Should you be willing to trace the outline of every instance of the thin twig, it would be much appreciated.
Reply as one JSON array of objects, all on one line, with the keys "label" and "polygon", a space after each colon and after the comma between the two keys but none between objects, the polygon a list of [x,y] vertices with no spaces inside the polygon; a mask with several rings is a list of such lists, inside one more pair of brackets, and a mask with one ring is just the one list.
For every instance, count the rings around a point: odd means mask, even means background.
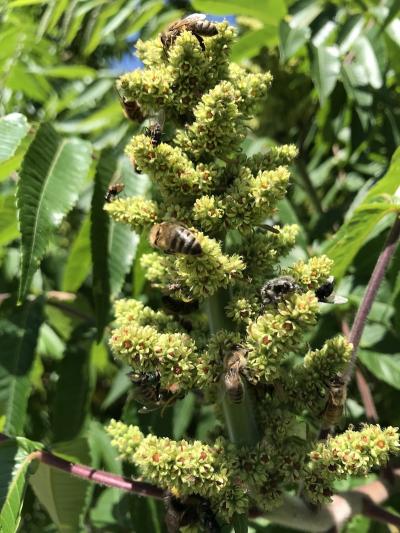
[{"label": "thin twig", "polygon": [[388,511],[382,507],[372,502],[369,498],[365,498],[363,508],[362,514],[376,521],[386,524],[390,524],[400,528],[400,516],[394,514]]},{"label": "thin twig", "polygon": [[[357,387],[365,410],[366,417],[368,421],[376,423],[379,419],[377,411],[375,404],[369,385],[364,376],[359,368],[356,368],[355,374],[356,378]],[[350,329],[346,320],[342,321],[342,331],[345,337],[349,339],[350,333]]]},{"label": "thin twig", "polygon": [[383,249],[378,259],[369,281],[362,301],[357,313],[349,336],[349,340],[353,345],[353,351],[351,360],[343,376],[345,381],[349,382],[353,372],[357,356],[358,347],[366,322],[369,313],[381,283],[390,260],[395,251],[400,234],[400,217],[397,216],[388,236]]}]

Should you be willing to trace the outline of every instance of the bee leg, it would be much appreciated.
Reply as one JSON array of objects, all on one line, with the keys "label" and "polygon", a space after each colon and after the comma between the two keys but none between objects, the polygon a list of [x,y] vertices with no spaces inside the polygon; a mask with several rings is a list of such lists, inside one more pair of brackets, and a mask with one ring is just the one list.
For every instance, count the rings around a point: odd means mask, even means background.
[{"label": "bee leg", "polygon": [[192,34],[196,37],[196,38],[198,41],[202,51],[204,52],[205,51],[205,47],[204,40],[201,36],[195,33]]}]

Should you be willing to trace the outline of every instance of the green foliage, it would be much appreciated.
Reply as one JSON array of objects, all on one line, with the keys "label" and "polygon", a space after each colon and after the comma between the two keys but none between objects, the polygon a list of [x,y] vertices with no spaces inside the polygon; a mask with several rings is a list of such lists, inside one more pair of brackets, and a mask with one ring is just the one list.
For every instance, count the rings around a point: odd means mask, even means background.
[{"label": "green foliage", "polygon": [[[137,174],[122,151],[131,136],[150,124],[154,108],[144,126],[126,121],[113,86],[119,73],[137,67],[129,64],[137,38],[152,39],[170,23],[191,11],[180,2],[165,3],[159,0],[72,1],[60,0],[15,0],[2,6],[0,25],[0,245],[0,343],[0,419],[4,432],[41,441],[57,452],[60,441],[88,435],[91,445],[74,440],[64,452],[73,460],[122,474],[122,467],[102,428],[112,417],[140,426],[142,432],[177,439],[197,439],[205,442],[218,432],[215,413],[193,392],[162,413],[140,414],[130,395],[129,369],[113,359],[102,340],[95,349],[93,339],[109,336],[113,297],[135,297],[156,312],[160,307],[160,293],[146,279],[146,257],[151,251],[147,230],[134,233],[127,226],[111,221],[104,209],[104,193],[112,180],[126,184],[119,203],[137,195],[135,215],[140,214],[141,197],[149,200],[150,185],[146,173]],[[343,323],[351,324],[390,224],[398,211],[400,116],[397,79],[400,75],[398,0],[357,2],[267,1],[193,0],[190,10],[218,15],[235,15],[238,37],[231,50],[234,61],[244,63],[255,76],[270,69],[274,78],[266,99],[256,106],[260,119],[253,119],[240,146],[242,156],[267,158],[276,144],[296,145],[300,153],[291,165],[292,184],[269,223],[284,225],[297,224],[295,244],[287,256],[280,259],[281,269],[323,252],[336,261],[332,270],[338,279],[337,293],[349,297],[348,305],[333,308],[324,305],[321,318],[307,339],[310,360],[328,347],[323,342],[340,332]],[[33,490],[24,491],[31,474],[29,454],[38,447],[26,439],[0,443],[1,493],[0,529],[6,531],[68,530],[88,529],[165,531],[162,504],[99,487],[93,492],[87,484],[41,464]],[[371,387],[382,426],[400,423],[398,411],[400,297],[400,254],[396,255],[379,293],[363,336],[358,365]],[[195,206],[202,232],[226,230],[234,202],[219,205],[210,196]],[[276,274],[269,271],[275,235],[248,242],[245,259],[260,268],[257,283]],[[172,82],[168,97],[197,98],[194,84],[184,76]],[[364,419],[356,388],[352,385],[349,406],[357,405],[358,417],[349,408],[346,422],[358,424]],[[237,299],[232,320],[255,312],[243,295]],[[235,227],[229,228],[226,254],[234,254],[242,244]],[[369,517],[358,518],[349,524],[349,531],[376,530]],[[194,130],[184,140],[197,154],[202,148],[201,132]],[[175,126],[168,118],[162,141],[170,142],[175,134]],[[175,210],[176,181],[162,210]],[[279,530],[260,518],[254,526],[257,531]],[[205,58],[199,53],[188,62],[195,69]],[[228,135],[234,124],[225,118],[221,134]],[[398,501],[390,501],[394,512],[400,512]],[[212,85],[212,77],[207,77],[201,90]],[[166,177],[161,169],[159,182],[168,185]],[[154,185],[151,192],[158,203],[160,198]],[[138,476],[135,470],[124,470],[126,476]],[[231,145],[239,145],[240,132]],[[18,288],[22,305],[17,308]],[[118,210],[116,202],[108,210]]]},{"label": "green foliage", "polygon": [[91,153],[89,143],[76,139],[61,139],[50,125],[44,124],[39,129],[24,159],[17,191],[18,216],[21,232],[22,253],[21,258],[21,278],[19,294],[20,302],[25,298],[29,290],[32,278],[44,254],[52,232],[61,222],[63,215],[71,209],[78,198],[78,189],[80,181],[85,178],[89,169]]}]

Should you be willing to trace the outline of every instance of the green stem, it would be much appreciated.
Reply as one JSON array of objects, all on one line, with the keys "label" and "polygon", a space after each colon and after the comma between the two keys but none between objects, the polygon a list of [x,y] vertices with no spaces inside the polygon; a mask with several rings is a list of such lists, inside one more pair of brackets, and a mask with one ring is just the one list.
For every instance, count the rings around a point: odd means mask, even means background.
[{"label": "green stem", "polygon": [[[254,414],[255,412],[253,405],[252,390],[242,377],[245,385],[245,393],[242,403],[235,404],[230,401],[221,386],[221,401],[227,429],[229,437],[232,443],[239,447],[254,447],[259,440],[259,433]],[[221,329],[231,330],[234,329],[233,325],[225,314],[224,307],[228,299],[228,292],[220,290],[213,296],[208,299],[207,305],[207,309],[209,320],[209,325],[211,334],[215,333]]]}]

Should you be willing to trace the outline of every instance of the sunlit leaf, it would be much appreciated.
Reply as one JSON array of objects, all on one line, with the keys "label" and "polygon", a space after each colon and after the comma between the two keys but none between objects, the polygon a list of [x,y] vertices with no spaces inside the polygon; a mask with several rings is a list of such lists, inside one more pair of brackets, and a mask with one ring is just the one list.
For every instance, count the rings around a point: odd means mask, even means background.
[{"label": "sunlit leaf", "polygon": [[13,113],[0,118],[0,163],[4,162],[14,155],[21,141],[25,136],[28,133],[29,127],[28,121],[24,115],[17,113]]},{"label": "sunlit leaf", "polygon": [[65,214],[72,208],[78,197],[79,184],[85,177],[89,169],[91,160],[91,151],[89,143],[78,139],[62,139],[49,124],[43,124],[39,129],[25,156],[18,185],[17,196],[18,215],[22,239],[21,278],[19,292],[19,301],[27,295],[32,277],[44,254],[52,233],[61,222]]},{"label": "sunlit leaf", "polygon": [[359,350],[358,355],[359,360],[364,364],[373,375],[396,389],[400,390],[400,354],[384,354],[376,352],[364,350]]},{"label": "sunlit leaf", "polygon": [[192,0],[192,5],[196,11],[218,15],[243,15],[256,18],[267,24],[273,24],[277,25],[280,20],[285,16],[287,9],[285,2],[282,0],[271,1],[273,0],[256,0],[249,2],[246,0]]},{"label": "sunlit leaf", "polygon": [[0,197],[0,211],[1,215],[0,220],[0,245],[5,245],[17,238],[19,234],[17,219],[17,215],[14,194],[9,196],[4,196]]},{"label": "sunlit leaf", "polygon": [[0,443],[0,531],[7,533],[13,533],[17,531],[19,526],[26,487],[29,475],[29,470],[32,460],[31,454],[26,450],[19,446],[18,441],[11,439]]},{"label": "sunlit leaf", "polygon": [[261,29],[249,31],[242,36],[239,37],[237,41],[233,44],[231,57],[233,61],[239,61],[245,58],[251,58],[257,54],[263,46],[270,47],[275,46],[278,42],[278,30],[277,26],[267,25]]},{"label": "sunlit leaf", "polygon": [[[65,472],[40,463],[36,472],[30,479],[30,483],[39,501],[47,511],[59,531],[74,533],[83,529],[83,518],[89,502],[88,497],[92,488],[88,482],[73,476]],[[52,452],[66,457],[72,461],[85,464],[91,464],[90,450],[87,441],[83,439],[77,439],[73,441],[60,444],[52,448]]]},{"label": "sunlit leaf", "polygon": [[40,73],[45,76],[49,77],[69,79],[81,79],[85,77],[93,77],[97,74],[95,70],[85,65],[63,65],[65,66],[48,67],[50,68],[41,69]]},{"label": "sunlit leaf", "polygon": [[324,253],[334,260],[334,267],[333,272],[335,276],[340,277],[344,274],[354,258],[379,220],[395,209],[394,204],[383,201],[384,195],[393,195],[399,186],[400,164],[400,148],[398,148],[392,158],[390,166],[385,176],[378,181],[368,192],[361,203],[355,210],[350,220],[346,221],[339,230],[327,243],[324,249]]},{"label": "sunlit leaf", "polygon": [[70,249],[63,274],[62,287],[63,291],[73,292],[77,291],[91,271],[90,235],[90,220],[88,216],[83,222],[79,231]]},{"label": "sunlit leaf", "polygon": [[313,60],[312,63],[311,73],[321,101],[323,102],[332,92],[336,84],[340,71],[341,62],[340,61],[338,46],[311,46]]}]

